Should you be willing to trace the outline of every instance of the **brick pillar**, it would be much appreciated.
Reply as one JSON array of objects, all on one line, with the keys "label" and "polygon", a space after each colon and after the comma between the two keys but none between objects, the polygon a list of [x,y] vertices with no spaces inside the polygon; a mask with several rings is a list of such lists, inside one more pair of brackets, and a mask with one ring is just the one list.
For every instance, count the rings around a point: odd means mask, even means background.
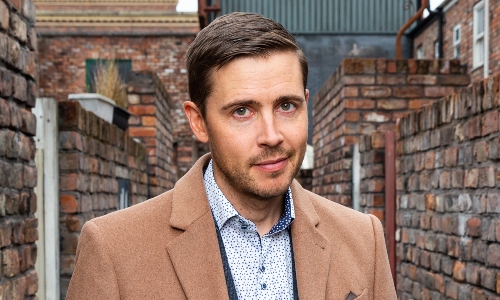
[{"label": "brick pillar", "polygon": [[129,76],[128,99],[129,105],[128,109],[133,115],[129,121],[129,136],[139,139],[146,145],[147,149],[150,189],[148,194],[152,197],[158,195],[172,188],[177,178],[177,173],[173,145],[172,122],[172,102],[164,86],[155,74],[148,72],[131,72]]},{"label": "brick pillar", "polygon": [[396,120],[411,111],[433,102],[469,84],[471,80],[457,60],[446,61],[442,60],[395,60],[363,58],[359,59],[345,59],[338,68],[329,78],[314,98],[314,121],[313,140],[315,160],[313,175],[313,191],[333,201],[349,206],[351,205],[352,150],[351,145],[359,143],[360,135],[369,134],[376,130],[381,131],[394,129]]},{"label": "brick pillar", "polygon": [[38,239],[37,220],[34,215],[37,209],[37,202],[34,188],[37,184],[37,170],[35,164],[35,149],[36,119],[31,110],[35,106],[36,90],[36,39],[34,6],[30,0],[24,1],[24,7],[20,1],[0,0],[0,250],[2,254],[2,271],[0,277],[0,294],[4,298],[21,299],[34,297],[38,287],[38,277],[34,268],[37,252],[37,247],[35,243]]},{"label": "brick pillar", "polygon": [[123,131],[115,126],[102,120],[94,114],[83,109],[78,102],[74,101],[59,102],[59,158],[60,190],[59,194],[60,212],[60,247],[61,291],[62,297],[66,294],[69,282],[74,269],[76,249],[81,229],[85,222],[92,219],[117,210],[118,206],[119,189],[118,178],[127,180],[130,184],[129,193],[129,206],[145,201],[147,196],[146,151],[144,146],[136,142]]},{"label": "brick pillar", "polygon": [[385,156],[385,136],[384,132],[375,131],[370,135],[365,135],[360,137],[360,144],[359,148],[360,156],[360,209],[362,212],[372,214],[378,217],[384,225],[385,201],[385,196],[384,192],[385,182],[384,170]]}]

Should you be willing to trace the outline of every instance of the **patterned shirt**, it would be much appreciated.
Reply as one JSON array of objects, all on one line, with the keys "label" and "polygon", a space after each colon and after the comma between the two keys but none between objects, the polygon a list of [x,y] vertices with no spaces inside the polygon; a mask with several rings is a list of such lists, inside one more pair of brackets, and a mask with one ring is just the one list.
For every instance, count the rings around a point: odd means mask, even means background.
[{"label": "patterned shirt", "polygon": [[260,237],[255,224],[251,221],[241,216],[223,194],[219,188],[214,178],[212,161],[211,160],[204,174],[204,182],[209,202],[213,215],[222,237],[236,291],[239,299],[293,299],[293,288],[292,257],[289,228],[295,216],[291,190],[290,187],[285,195],[285,208],[279,220],[268,233]]}]

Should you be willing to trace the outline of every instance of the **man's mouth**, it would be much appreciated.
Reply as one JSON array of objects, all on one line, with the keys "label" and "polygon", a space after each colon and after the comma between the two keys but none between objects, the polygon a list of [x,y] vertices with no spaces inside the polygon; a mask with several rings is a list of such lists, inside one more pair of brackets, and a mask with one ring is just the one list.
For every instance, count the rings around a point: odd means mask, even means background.
[{"label": "man's mouth", "polygon": [[267,172],[276,172],[282,170],[285,166],[287,162],[288,157],[281,157],[283,158],[270,159],[257,163],[253,166],[255,166],[262,171]]}]

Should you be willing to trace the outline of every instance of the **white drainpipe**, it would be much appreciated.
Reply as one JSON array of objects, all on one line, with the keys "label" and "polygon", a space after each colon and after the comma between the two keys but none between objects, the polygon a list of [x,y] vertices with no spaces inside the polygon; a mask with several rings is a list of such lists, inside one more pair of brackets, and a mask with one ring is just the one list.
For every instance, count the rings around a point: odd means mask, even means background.
[{"label": "white drainpipe", "polygon": [[489,5],[489,0],[485,0],[484,4],[485,10],[485,28],[484,37],[485,35],[484,44],[484,67],[483,65],[484,71],[484,78],[490,77],[489,76],[489,56],[490,52],[489,45],[490,20]]}]

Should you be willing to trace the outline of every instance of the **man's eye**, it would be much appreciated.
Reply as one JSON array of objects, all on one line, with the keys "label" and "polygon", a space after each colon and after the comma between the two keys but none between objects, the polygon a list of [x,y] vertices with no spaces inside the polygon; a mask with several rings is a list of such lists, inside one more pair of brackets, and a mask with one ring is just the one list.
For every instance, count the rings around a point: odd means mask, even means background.
[{"label": "man's eye", "polygon": [[285,103],[281,104],[280,108],[284,111],[289,111],[293,109],[294,107],[295,109],[295,105],[291,103]]},{"label": "man's eye", "polygon": [[247,108],[241,107],[239,108],[237,108],[234,112],[236,115],[240,116],[244,116],[248,114],[249,110]]}]

